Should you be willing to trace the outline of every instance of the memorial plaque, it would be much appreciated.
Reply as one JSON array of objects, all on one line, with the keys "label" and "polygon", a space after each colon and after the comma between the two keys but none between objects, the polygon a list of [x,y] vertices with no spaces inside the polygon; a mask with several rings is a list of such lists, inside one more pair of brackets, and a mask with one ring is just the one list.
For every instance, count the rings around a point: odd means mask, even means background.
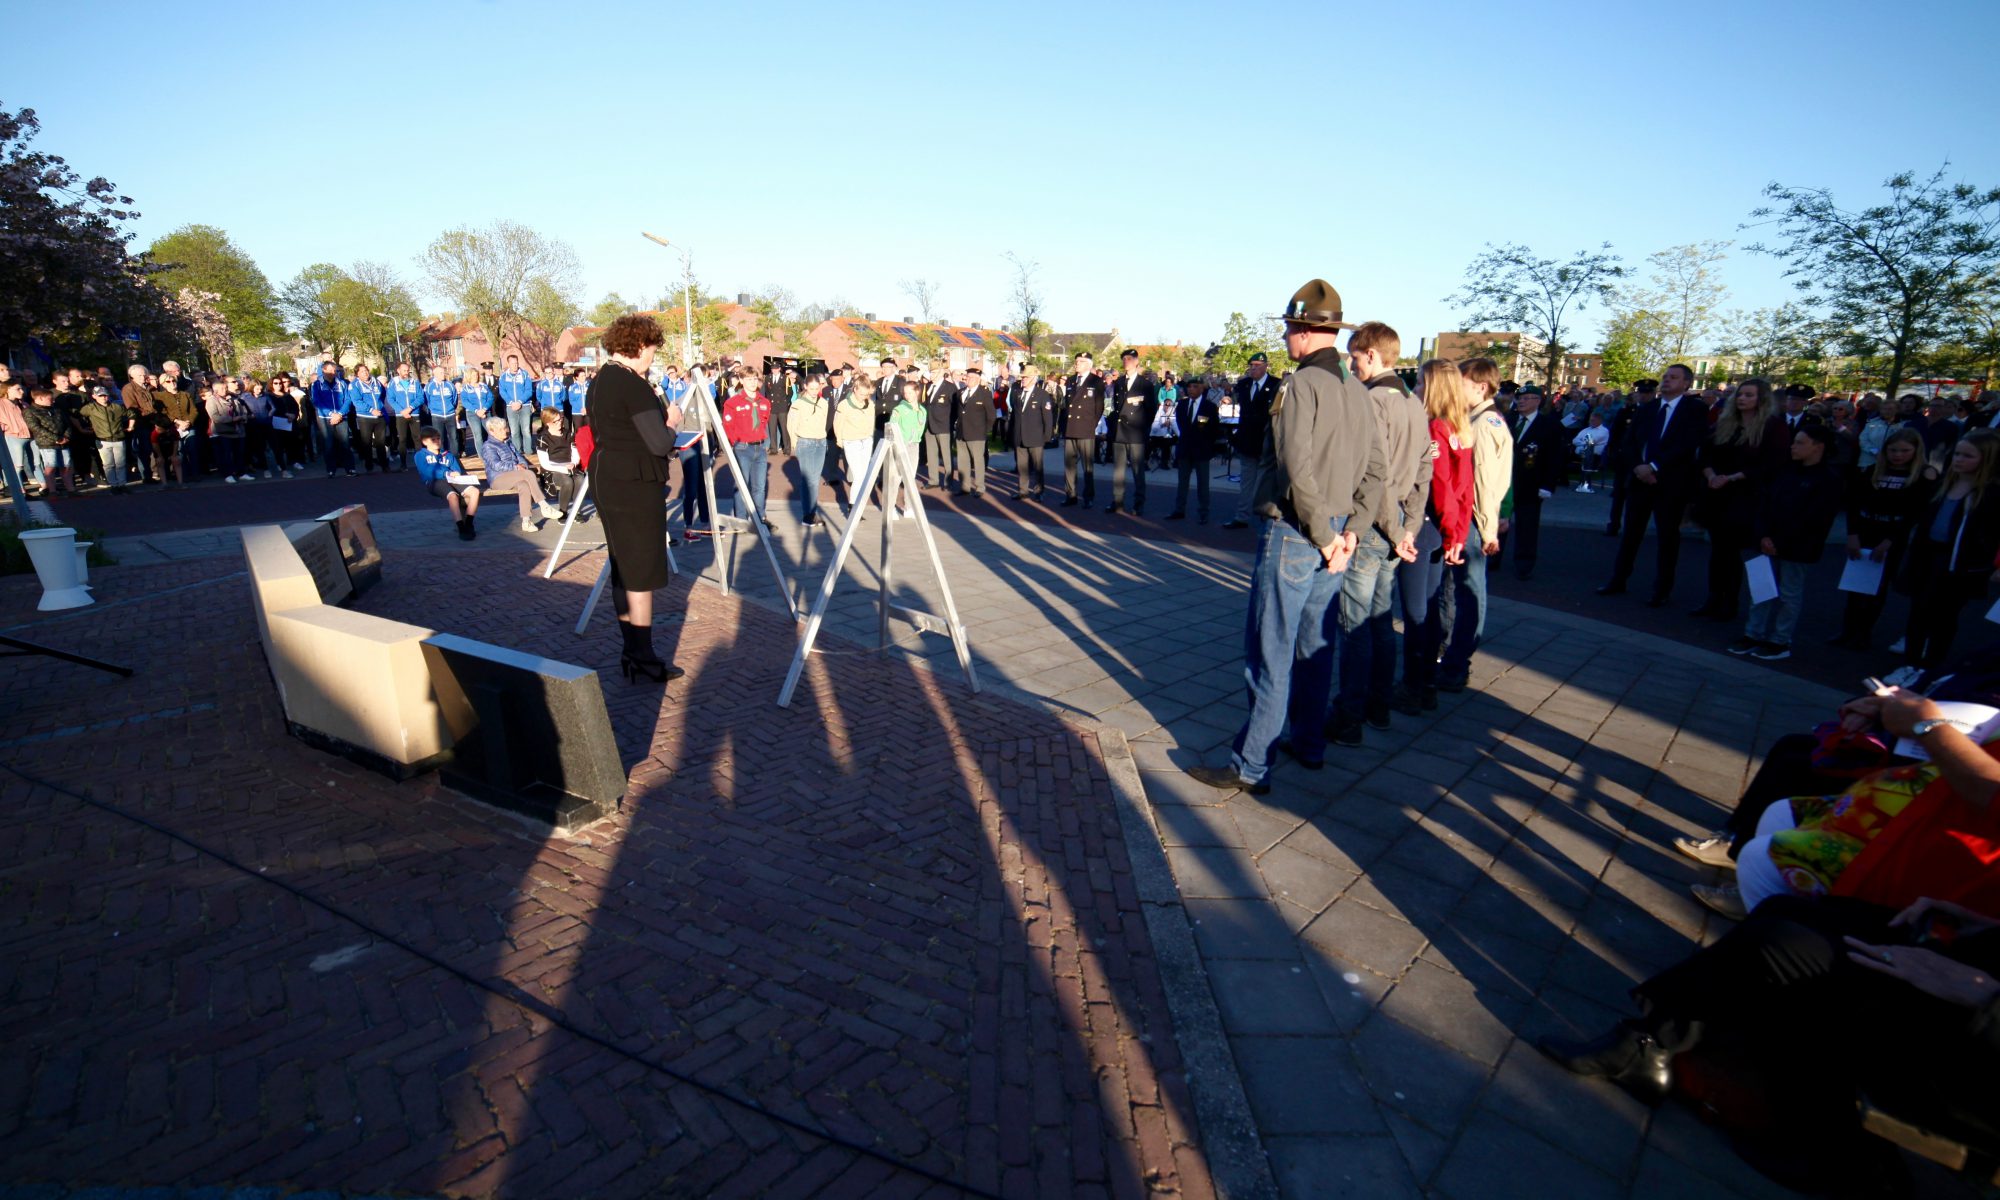
[{"label": "memorial plaque", "polygon": [[317,518],[318,522],[332,526],[355,595],[362,594],[381,580],[382,560],[373,534],[366,507],[362,505],[348,505]]},{"label": "memorial plaque", "polygon": [[289,525],[284,531],[312,577],[323,604],[336,605],[347,602],[355,594],[333,527],[329,524],[314,522]]}]

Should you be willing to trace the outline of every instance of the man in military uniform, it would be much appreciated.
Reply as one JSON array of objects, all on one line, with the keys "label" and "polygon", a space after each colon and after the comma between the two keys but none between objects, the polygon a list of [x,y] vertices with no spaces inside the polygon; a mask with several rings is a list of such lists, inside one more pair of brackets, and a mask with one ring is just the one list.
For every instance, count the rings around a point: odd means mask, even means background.
[{"label": "man in military uniform", "polygon": [[1227,529],[1247,528],[1257,486],[1258,463],[1269,422],[1270,405],[1278,390],[1276,381],[1269,377],[1267,356],[1262,351],[1251,354],[1244,374],[1235,384],[1234,397],[1238,418],[1235,431],[1235,450],[1242,460],[1238,473],[1240,484],[1238,502],[1233,519],[1222,525]]},{"label": "man in military uniform", "polygon": [[1017,484],[1016,501],[1039,500],[1046,485],[1044,461],[1045,447],[1055,435],[1055,399],[1050,390],[1041,380],[1038,366],[1027,364],[1008,402]]},{"label": "man in military uniform", "polygon": [[1117,513],[1125,509],[1124,500],[1128,469],[1133,480],[1131,515],[1143,515],[1148,440],[1158,408],[1156,384],[1140,371],[1138,351],[1127,348],[1121,356],[1122,374],[1113,381],[1110,405],[1110,435],[1112,443],[1112,501],[1107,512]]},{"label": "man in military uniform", "polygon": [[1076,354],[1073,374],[1066,380],[1063,394],[1061,430],[1063,438],[1065,497],[1061,507],[1083,506],[1086,510],[1094,505],[1096,433],[1099,422],[1105,415],[1105,396],[1102,380],[1094,373],[1092,356],[1086,352]]},{"label": "man in military uniform", "polygon": [[1335,658],[1329,609],[1341,590],[1341,577],[1357,546],[1361,524],[1378,510],[1386,480],[1385,454],[1371,398],[1340,352],[1337,331],[1356,327],[1343,321],[1341,296],[1328,283],[1317,278],[1295,292],[1284,312],[1286,352],[1299,364],[1270,406],[1270,424],[1260,456],[1255,511],[1265,519],[1253,572],[1246,649],[1250,714],[1234,741],[1229,764],[1188,768],[1190,776],[1214,789],[1268,793],[1274,757],[1289,717],[1291,755],[1308,770],[1324,766],[1325,725],[1332,693]]}]

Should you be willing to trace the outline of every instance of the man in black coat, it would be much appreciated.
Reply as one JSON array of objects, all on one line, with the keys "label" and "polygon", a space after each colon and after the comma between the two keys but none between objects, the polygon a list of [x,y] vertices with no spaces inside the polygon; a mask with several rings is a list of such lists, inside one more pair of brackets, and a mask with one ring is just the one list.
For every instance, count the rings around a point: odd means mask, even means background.
[{"label": "man in black coat", "polygon": [[1252,498],[1256,490],[1260,458],[1266,433],[1270,423],[1270,407],[1279,390],[1278,381],[1269,377],[1267,356],[1261,351],[1250,356],[1244,375],[1235,384],[1234,397],[1238,414],[1234,446],[1241,463],[1239,470],[1239,498],[1233,519],[1225,523],[1223,528],[1238,529],[1247,527]]},{"label": "man in black coat", "polygon": [[1514,507],[1510,533],[1517,576],[1524,580],[1530,579],[1538,557],[1539,527],[1543,504],[1565,480],[1569,438],[1556,415],[1543,406],[1544,397],[1537,388],[1521,391],[1516,398],[1517,411],[1513,421],[1514,443],[1513,493]]},{"label": "man in black coat", "polygon": [[926,410],[926,421],[923,450],[930,477],[927,487],[937,490],[945,489],[951,469],[951,450],[954,406],[959,396],[959,390],[949,377],[945,361],[940,359],[932,363],[930,378],[925,383],[924,397]]},{"label": "man in black coat", "polygon": [[1020,379],[1009,398],[1009,432],[1014,449],[1017,484],[1016,501],[1030,500],[1030,482],[1032,477],[1032,498],[1039,501],[1046,485],[1044,456],[1047,445],[1055,436],[1056,400],[1051,390],[1040,378],[1039,368],[1031,364],[1024,366]]},{"label": "man in black coat", "polygon": [[1178,434],[1175,450],[1178,478],[1175,508],[1168,516],[1168,520],[1185,519],[1190,476],[1195,477],[1198,523],[1206,525],[1209,515],[1211,462],[1220,441],[1221,429],[1218,406],[1208,393],[1208,384],[1199,380],[1190,380],[1185,387],[1185,394],[1177,404],[1174,416]]},{"label": "man in black coat", "polygon": [[1102,380],[1094,373],[1091,354],[1080,353],[1075,356],[1074,372],[1065,382],[1062,400],[1061,432],[1063,439],[1065,491],[1064,508],[1080,505],[1086,509],[1094,506],[1096,430],[1105,410],[1105,394]]},{"label": "man in black coat", "polygon": [[986,442],[994,424],[995,414],[992,392],[984,385],[981,370],[974,366],[966,371],[963,389],[959,393],[956,418],[956,461],[961,495],[984,495],[986,472]]},{"label": "man in black coat", "polygon": [[1123,373],[1112,382],[1109,430],[1112,446],[1112,501],[1107,511],[1114,514],[1123,510],[1128,470],[1133,480],[1131,515],[1143,515],[1148,438],[1158,410],[1157,389],[1151,378],[1141,373],[1138,352],[1127,348],[1121,356]]},{"label": "man in black coat", "polygon": [[1636,464],[1629,470],[1627,519],[1610,582],[1596,590],[1601,596],[1624,593],[1649,523],[1655,524],[1658,540],[1656,579],[1648,607],[1664,607],[1671,595],[1679,552],[1681,522],[1697,478],[1696,456],[1709,431],[1706,413],[1698,398],[1689,395],[1694,373],[1686,365],[1676,364],[1663,371],[1659,402],[1634,420],[1630,436],[1636,443]]},{"label": "man in black coat", "polygon": [[1636,464],[1637,449],[1631,431],[1636,421],[1657,403],[1657,381],[1642,378],[1634,383],[1634,395],[1611,419],[1605,455],[1605,467],[1612,481],[1612,500],[1606,536],[1618,536],[1627,499],[1630,472]]}]

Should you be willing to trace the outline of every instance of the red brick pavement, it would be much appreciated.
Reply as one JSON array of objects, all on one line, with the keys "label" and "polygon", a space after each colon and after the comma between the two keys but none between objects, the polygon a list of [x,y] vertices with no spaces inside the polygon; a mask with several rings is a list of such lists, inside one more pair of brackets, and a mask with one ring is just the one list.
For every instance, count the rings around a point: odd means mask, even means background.
[{"label": "red brick pavement", "polygon": [[[623,812],[574,838],[551,838],[422,780],[396,785],[285,738],[235,559],[94,571],[102,605],[81,614],[33,615],[31,581],[0,581],[0,627],[138,666],[130,682],[43,660],[0,660],[10,711],[0,737],[0,1018],[0,1181],[199,1185],[233,1183],[494,1196],[954,1195],[903,1162],[975,1191],[1013,1196],[1212,1194],[1158,977],[1095,740],[1048,716],[858,652],[816,658],[790,712],[771,704],[791,648],[791,627],[765,609],[676,582],[662,609],[690,614],[661,643],[691,674],[664,693],[606,678],[608,704],[632,781]],[[568,634],[596,558],[543,582],[521,553],[391,554],[366,609],[410,617],[449,612],[451,630],[603,667],[615,652],[606,614],[582,642]],[[709,1088],[751,1100],[790,1125],[722,1100]]]}]

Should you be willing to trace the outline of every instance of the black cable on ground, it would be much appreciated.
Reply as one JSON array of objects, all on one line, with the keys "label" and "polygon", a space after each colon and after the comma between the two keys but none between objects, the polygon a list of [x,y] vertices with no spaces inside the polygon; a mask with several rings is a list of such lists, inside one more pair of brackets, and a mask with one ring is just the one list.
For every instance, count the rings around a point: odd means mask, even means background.
[{"label": "black cable on ground", "polygon": [[700,1080],[623,1048],[604,1036],[575,1025],[563,1012],[507,981],[481,978],[405,941],[283,879],[253,869],[222,852],[147,817],[29,774],[10,762],[0,761],[0,769],[34,787],[43,788],[150,830],[206,856],[254,880],[278,888],[359,929],[373,939],[399,949],[477,989],[539,1015],[557,1028],[672,1080],[780,1125],[896,1169],[982,1200],[1002,1200],[997,1194],[980,1190],[894,1156],[769,1110],[757,1101]]}]

